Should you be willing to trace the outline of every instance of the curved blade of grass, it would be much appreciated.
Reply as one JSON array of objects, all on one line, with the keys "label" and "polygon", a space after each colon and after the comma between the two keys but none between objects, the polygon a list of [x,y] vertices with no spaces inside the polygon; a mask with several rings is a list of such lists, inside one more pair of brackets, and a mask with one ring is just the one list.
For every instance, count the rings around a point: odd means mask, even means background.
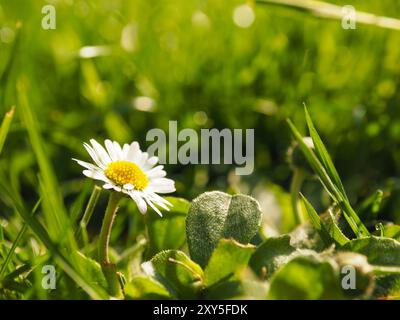
[{"label": "curved blade of grass", "polygon": [[[264,4],[269,4],[283,6],[306,12],[307,12],[317,17],[339,20],[343,20],[343,14],[342,10],[343,6],[335,5],[327,2],[310,0],[256,0],[257,3]],[[400,20],[394,18],[382,16],[378,16],[374,14],[357,10],[355,18],[356,23],[375,26],[389,29],[400,30]]]},{"label": "curved blade of grass", "polygon": [[[18,98],[20,104],[19,108],[21,117],[28,133],[29,139],[40,170],[40,191],[44,216],[45,224],[53,241],[57,243],[61,243],[71,252],[75,252],[78,248],[74,237],[72,221],[68,218],[65,206],[62,200],[62,195],[52,166],[48,156],[39,128],[39,123],[35,116],[28,98],[29,87],[30,83],[27,77],[22,76],[17,80]],[[75,260],[72,254],[71,259]]]},{"label": "curved blade of grass", "polygon": [[292,132],[299,145],[299,146],[307,160],[311,166],[318,176],[321,182],[325,189],[334,201],[339,205],[343,212],[344,216],[346,220],[357,237],[366,236],[370,234],[366,228],[352,208],[346,197],[342,193],[338,187],[333,183],[330,177],[327,173],[326,168],[322,165],[320,161],[311,148],[304,143],[302,136],[292,122],[288,119],[287,121]]},{"label": "curved blade of grass", "polygon": [[[11,260],[16,249],[20,241],[25,233],[27,229],[27,225],[25,222],[13,243],[11,248],[7,255],[7,256],[1,268],[0,273],[0,280],[6,270],[8,265]],[[39,199],[32,210],[31,215],[33,215],[36,211],[40,204],[41,200],[42,199]]]},{"label": "curved blade of grass", "polygon": [[78,228],[76,232],[76,237],[78,241],[79,241],[83,228],[86,232],[86,228],[89,222],[94,211],[94,209],[96,205],[102,190],[102,188],[96,185],[95,185],[93,189],[87,205],[85,211],[81,220]]},{"label": "curved blade of grass", "polygon": [[1,154],[4,144],[10,128],[11,124],[15,111],[15,106],[13,106],[6,114],[3,119],[0,129],[0,154]]},{"label": "curved blade of grass", "polygon": [[344,246],[346,243],[350,241],[343,233],[337,224],[335,218],[331,209],[328,209],[328,214],[322,218],[321,217],[321,222],[325,227],[325,228],[331,237],[335,242],[336,244],[340,246]]},{"label": "curved blade of grass", "polygon": [[332,241],[331,237],[325,228],[325,226],[321,223],[321,219],[318,214],[313,207],[309,202],[304,196],[301,192],[300,195],[306,208],[306,210],[310,218],[311,222],[313,226],[318,232],[326,245],[331,245]]},{"label": "curved blade of grass", "polygon": [[343,185],[338,173],[329,154],[320,137],[313,123],[306,106],[304,104],[304,110],[307,124],[311,137],[313,141],[316,153],[319,159],[322,163],[326,171],[330,178],[337,187],[342,194],[345,199],[348,199]]}]

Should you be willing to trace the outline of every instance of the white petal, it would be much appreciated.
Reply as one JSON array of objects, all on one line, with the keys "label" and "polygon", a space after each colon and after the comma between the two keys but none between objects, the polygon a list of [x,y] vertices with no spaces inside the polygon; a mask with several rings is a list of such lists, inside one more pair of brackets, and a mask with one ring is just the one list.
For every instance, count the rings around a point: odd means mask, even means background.
[{"label": "white petal", "polygon": [[113,162],[119,160],[118,157],[118,156],[115,150],[114,145],[112,141],[108,139],[107,138],[104,142],[108,153],[110,157]]},{"label": "white petal", "polygon": [[132,162],[137,163],[139,158],[141,157],[141,152],[140,147],[138,143],[139,142],[134,141],[130,146],[130,149],[127,156],[127,160]]},{"label": "white petal", "polygon": [[113,189],[118,192],[121,192],[122,190],[123,189],[119,186],[113,185]]},{"label": "white petal", "polygon": [[129,192],[130,197],[135,201],[139,210],[142,214],[145,214],[147,210],[147,206],[145,201],[144,200],[136,191],[131,191],[133,192]]},{"label": "white petal", "polygon": [[146,201],[148,205],[162,217],[162,213],[161,212],[151,201],[152,200],[150,200],[146,198]]},{"label": "white petal", "polygon": [[154,166],[158,161],[158,157],[154,156],[149,158],[148,158],[146,162],[145,162],[143,166],[143,170],[149,170],[154,167]]},{"label": "white petal", "polygon": [[111,160],[107,152],[106,151],[96,140],[92,139],[90,141],[94,149],[102,162],[106,165],[111,162]]},{"label": "white petal", "polygon": [[171,207],[172,206],[170,203],[153,192],[147,192],[146,195],[146,199],[148,199],[164,209],[168,211],[171,209],[167,206],[168,203]]},{"label": "white petal", "polygon": [[170,193],[176,191],[174,183],[174,181],[170,179],[164,178],[157,178],[159,179],[154,179],[150,181],[149,186],[153,190],[158,193]]},{"label": "white petal", "polygon": [[106,182],[103,186],[104,189],[113,189],[114,187],[114,185],[107,183]]},{"label": "white petal", "polygon": [[[163,203],[171,207],[173,206],[170,202],[165,199],[154,192],[149,192],[150,195],[154,198],[157,203]],[[166,209],[169,210],[169,208]]]},{"label": "white petal", "polygon": [[124,158],[122,150],[120,144],[118,142],[114,141],[113,143],[114,147],[114,150],[116,153],[118,160],[124,160]]},{"label": "white petal", "polygon": [[124,144],[123,148],[122,149],[123,156],[123,160],[128,160],[127,157],[128,153],[130,149],[130,148],[129,144]]},{"label": "white petal", "polygon": [[88,170],[84,170],[83,173],[84,175],[93,179],[100,180],[105,182],[109,182],[109,180],[105,177],[103,173],[96,171]]},{"label": "white petal", "polygon": [[148,176],[155,172],[163,169],[164,167],[163,165],[159,165],[147,171],[146,172],[146,173]]},{"label": "white petal", "polygon": [[135,162],[142,170],[144,166],[144,165],[146,162],[148,158],[148,153],[146,152],[141,152],[140,150],[140,155],[136,158],[138,158],[136,162]]},{"label": "white petal", "polygon": [[77,163],[87,169],[95,171],[102,171],[102,169],[97,166],[90,163],[73,158],[72,160],[76,161]]},{"label": "white petal", "polygon": [[103,162],[100,158],[100,157],[97,153],[89,144],[85,143],[83,144],[85,148],[94,162],[100,167],[104,169],[105,168],[105,164]]},{"label": "white petal", "polygon": [[127,185],[126,183],[123,187],[123,189],[127,190],[130,191],[128,190],[133,190],[134,189],[134,185],[133,185],[129,183]]},{"label": "white petal", "polygon": [[166,171],[165,171],[161,169],[156,169],[158,170],[151,170],[151,173],[150,171],[146,172],[146,174],[149,179],[153,179],[162,178],[166,176]]}]

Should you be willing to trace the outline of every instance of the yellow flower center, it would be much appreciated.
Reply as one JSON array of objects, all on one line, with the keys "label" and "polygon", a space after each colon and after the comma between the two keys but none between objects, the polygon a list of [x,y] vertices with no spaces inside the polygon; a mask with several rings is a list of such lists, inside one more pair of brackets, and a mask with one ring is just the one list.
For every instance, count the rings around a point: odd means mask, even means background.
[{"label": "yellow flower center", "polygon": [[149,181],[147,177],[143,171],[139,167],[139,166],[131,162],[119,160],[118,161],[112,162],[108,165],[105,171],[106,177],[113,181],[116,185],[121,186],[127,184],[131,184],[138,190],[143,190],[147,186]]}]

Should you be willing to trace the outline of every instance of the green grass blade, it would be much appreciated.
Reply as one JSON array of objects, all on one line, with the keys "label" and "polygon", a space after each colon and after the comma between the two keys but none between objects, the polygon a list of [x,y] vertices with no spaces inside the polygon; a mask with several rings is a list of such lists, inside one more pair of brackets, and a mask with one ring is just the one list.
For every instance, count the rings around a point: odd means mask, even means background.
[{"label": "green grass blade", "polygon": [[313,141],[316,153],[319,159],[322,163],[327,173],[333,182],[341,192],[343,196],[347,199],[347,196],[344,187],[337,171],[330,156],[319,135],[313,123],[306,106],[304,106],[304,110],[307,124],[311,137]]},{"label": "green grass blade", "polygon": [[352,208],[346,197],[340,190],[332,181],[324,166],[322,164],[311,148],[304,143],[302,136],[292,122],[288,119],[287,121],[292,132],[299,145],[300,148],[311,166],[318,176],[321,182],[325,189],[334,201],[339,205],[343,212],[344,216],[346,220],[357,237],[363,236],[367,236],[370,234],[366,228]]},{"label": "green grass blade", "polygon": [[[77,247],[73,235],[72,222],[68,219],[65,207],[62,201],[62,195],[60,190],[50,161],[47,157],[48,153],[45,148],[38,125],[38,121],[32,111],[27,94],[29,85],[27,78],[18,78],[17,87],[19,93],[20,115],[27,131],[40,171],[42,186],[41,190],[42,202],[46,225],[54,242],[62,241],[71,252],[75,251]],[[67,237],[60,237],[61,234],[67,234]]]},{"label": "green grass blade", "polygon": [[[20,241],[24,235],[27,229],[27,225],[25,223],[22,227],[13,243],[11,248],[0,270],[0,279],[1,279],[8,266],[9,262],[10,262],[17,247]],[[39,199],[32,210],[31,215],[33,215],[36,211],[40,204],[41,200],[42,199]]]},{"label": "green grass blade", "polygon": [[11,124],[15,111],[15,107],[13,106],[5,115],[0,128],[0,154],[1,154],[4,144],[10,128]]},{"label": "green grass blade", "polygon": [[94,209],[97,203],[102,190],[102,188],[96,185],[95,185],[93,189],[84,213],[78,228],[77,231],[77,239],[79,240],[81,233],[83,229],[86,230],[86,228],[91,218],[94,211]]},{"label": "green grass blade", "polygon": [[304,196],[304,195],[300,193],[300,195],[306,208],[306,210],[310,218],[312,224],[315,229],[317,230],[325,244],[328,245],[332,243],[332,240],[329,234],[326,230],[324,225],[321,223],[321,219],[318,214],[313,207],[309,202]]},{"label": "green grass blade", "polygon": [[329,208],[328,213],[327,221],[321,220],[326,229],[330,235],[338,245],[342,246],[346,244],[346,243],[350,241],[343,233],[340,229],[336,222],[332,212]]},{"label": "green grass blade", "polygon": [[326,190],[329,194],[336,202],[342,201],[340,192],[333,183],[330,178],[325,169],[321,163],[318,158],[307,144],[304,143],[302,136],[292,122],[288,119],[287,121],[292,132],[292,133],[297,141],[301,150],[309,163],[320,179],[322,183]]}]

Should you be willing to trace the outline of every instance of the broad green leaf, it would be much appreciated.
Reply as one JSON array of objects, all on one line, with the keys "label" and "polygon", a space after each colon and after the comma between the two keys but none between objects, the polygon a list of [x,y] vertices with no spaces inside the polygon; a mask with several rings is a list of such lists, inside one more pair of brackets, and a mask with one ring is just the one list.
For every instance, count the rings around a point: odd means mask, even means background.
[{"label": "broad green leaf", "polygon": [[310,255],[308,256],[300,256],[293,259],[275,273],[271,279],[270,288],[267,297],[268,299],[291,300],[291,299],[300,300],[333,299],[340,299],[344,298],[340,285],[338,273],[333,265],[329,261],[325,261],[315,256]]},{"label": "broad green leaf", "polygon": [[[305,239],[295,239],[290,235],[282,235],[278,237],[269,238],[262,243],[250,259],[250,265],[257,275],[263,278],[269,278],[280,268],[293,258],[300,255],[314,255],[316,252],[307,248],[303,249],[301,246],[304,245]],[[295,230],[300,230],[299,234],[306,234],[303,229],[299,229],[300,227]],[[293,242],[299,242],[296,244]],[[300,247],[296,246],[300,244]]]},{"label": "broad green leaf", "polygon": [[203,271],[199,265],[194,262],[181,251],[173,250],[169,250],[165,251],[161,251],[150,260],[150,264],[146,262],[143,267],[150,276],[154,272],[153,276],[158,280],[165,285],[167,289],[173,293],[177,298],[195,298],[198,292],[199,285],[203,278]]},{"label": "broad green leaf", "polygon": [[283,236],[269,238],[264,241],[256,250],[250,260],[250,265],[255,272],[261,276],[271,276],[280,265],[289,258],[292,253],[296,251],[296,248],[291,245],[290,242],[291,239],[289,235],[281,235]]},{"label": "broad green leaf", "polygon": [[213,300],[228,299],[258,300],[264,299],[268,291],[268,284],[264,281],[256,281],[252,280],[242,279],[241,281],[237,280],[222,282],[215,286],[209,288],[205,294],[205,298]]},{"label": "broad green leaf", "polygon": [[261,221],[261,211],[258,203],[254,198],[244,195],[236,195],[232,196],[222,192],[216,191],[212,192],[207,192],[194,199],[190,207],[186,222],[187,239],[192,259],[204,267],[207,263],[213,251],[221,238],[232,238],[243,244],[248,244],[258,231]]},{"label": "broad green leaf", "polygon": [[168,299],[172,298],[168,290],[160,283],[153,278],[148,276],[135,276],[130,282],[125,285],[124,289],[125,295],[127,299]]},{"label": "broad green leaf", "polygon": [[372,236],[363,238],[351,240],[347,244],[343,246],[343,250],[347,250],[363,254],[367,257],[370,264],[386,266],[400,266],[400,242],[394,239],[383,237],[378,237]]},{"label": "broad green leaf", "polygon": [[169,211],[161,210],[163,215],[162,217],[156,214],[146,214],[145,219],[147,228],[149,243],[149,247],[147,255],[150,258],[159,251],[170,249],[180,249],[185,244],[186,238],[185,221],[189,208],[190,203],[186,200],[181,198],[165,197],[173,206]]},{"label": "broad green leaf", "polygon": [[85,275],[85,279],[91,284],[98,285],[104,288],[107,288],[107,283],[99,263],[92,259],[87,257],[80,252],[78,250],[77,255],[78,260],[79,258],[80,266],[80,271]]},{"label": "broad green leaf", "polygon": [[246,267],[251,256],[255,250],[254,245],[243,245],[231,239],[221,239],[213,252],[209,261],[204,271],[204,285],[208,287],[212,286],[220,282],[230,280]]}]

